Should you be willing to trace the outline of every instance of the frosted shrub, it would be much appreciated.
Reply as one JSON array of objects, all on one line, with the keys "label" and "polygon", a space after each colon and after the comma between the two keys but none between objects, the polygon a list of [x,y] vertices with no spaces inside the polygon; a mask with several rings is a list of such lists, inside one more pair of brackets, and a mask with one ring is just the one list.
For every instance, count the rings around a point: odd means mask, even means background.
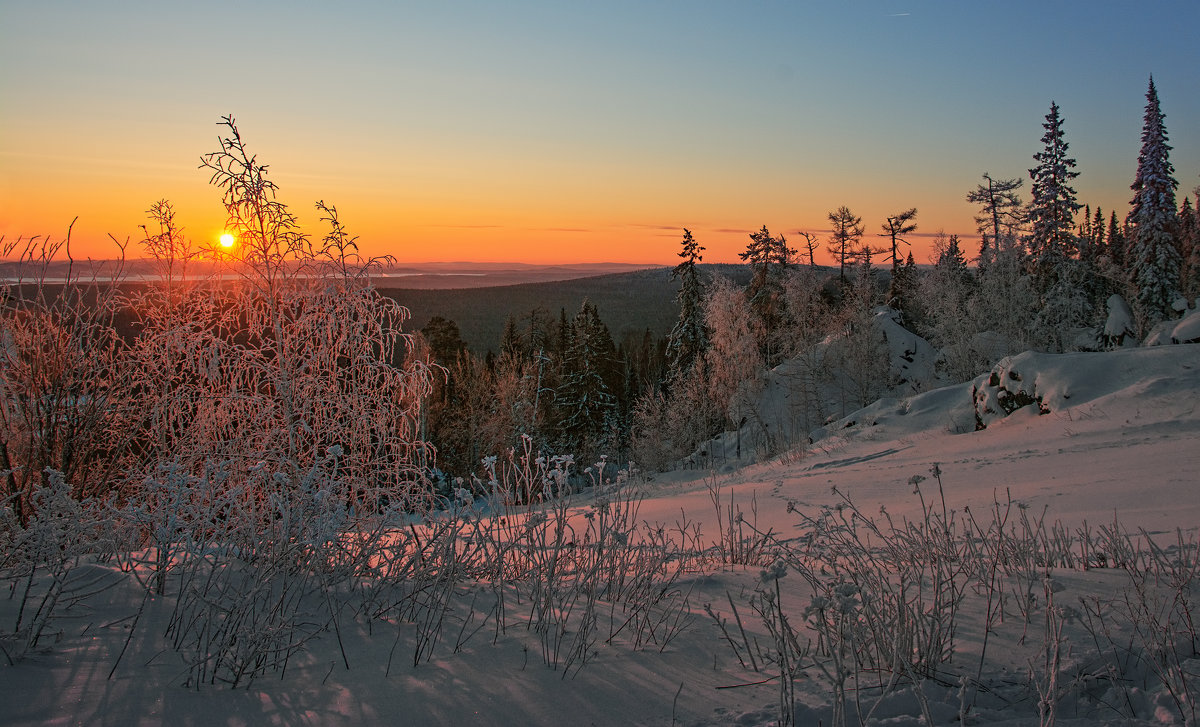
[{"label": "frosted shrub", "polygon": [[60,610],[77,597],[74,593],[80,586],[71,575],[82,557],[93,552],[94,548],[108,537],[111,526],[93,500],[78,501],[73,495],[72,488],[60,472],[49,470],[45,473],[46,485],[36,486],[28,502],[32,516],[25,527],[16,527],[11,521],[0,544],[0,581],[10,581],[11,594],[16,595],[14,620],[0,625],[0,647],[5,642],[11,644],[3,650],[10,662],[37,647]]},{"label": "frosted shrub", "polygon": [[[50,265],[61,251],[70,259],[70,232],[64,240],[55,243],[41,238],[22,238],[6,243],[0,237],[0,257],[16,258],[17,280],[12,283],[0,283],[0,472],[0,501],[23,527],[36,515],[30,499],[43,484],[46,470],[57,471],[75,498],[102,497],[110,491],[130,456],[131,429],[126,422],[129,403],[120,341],[114,329],[114,316],[119,304],[116,288],[93,268],[90,279],[70,263],[62,283],[50,282]],[[119,278],[119,268],[111,273]]]}]

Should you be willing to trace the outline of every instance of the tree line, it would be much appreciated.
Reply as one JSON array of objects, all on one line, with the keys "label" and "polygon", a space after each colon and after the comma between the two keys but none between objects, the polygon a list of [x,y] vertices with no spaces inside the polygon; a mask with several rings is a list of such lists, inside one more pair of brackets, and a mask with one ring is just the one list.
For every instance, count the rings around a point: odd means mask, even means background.
[{"label": "tree line", "polygon": [[[436,319],[424,330],[432,359],[448,369],[428,409],[429,435],[439,446],[439,460],[448,470],[469,471],[479,457],[526,433],[552,450],[575,452],[588,462],[603,452],[654,467],[674,466],[713,436],[744,426],[761,373],[787,360],[800,361],[799,390],[811,398],[810,424],[853,406],[863,406],[897,383],[888,368],[886,345],[873,317],[878,305],[896,310],[901,324],[925,338],[939,351],[938,368],[943,383],[968,380],[1005,355],[1030,348],[1052,351],[1111,348],[1142,339],[1157,325],[1177,317],[1200,292],[1200,253],[1197,214],[1188,197],[1178,207],[1164,116],[1151,78],[1130,210],[1124,217],[1079,202],[1074,186],[1076,160],[1070,156],[1060,107],[1052,102],[1029,176],[1029,201],[1022,200],[1023,179],[984,175],[965,199],[978,206],[978,253],[971,257],[957,235],[937,234],[930,266],[916,264],[907,237],[918,229],[916,207],[888,216],[873,236],[847,205],[828,212],[831,232],[824,244],[836,270],[818,266],[814,257],[821,243],[812,233],[800,232],[798,248],[764,226],[751,235],[740,257],[751,273],[744,288],[705,271],[702,244],[685,228],[672,278],[678,281],[678,321],[666,339],[628,338],[615,346],[594,305],[586,302],[572,317],[562,310],[556,322],[542,309],[506,323],[498,353],[481,360],[467,353],[452,322]],[[833,388],[842,410],[833,411],[818,391]]]},{"label": "tree line", "polygon": [[[45,274],[70,245],[33,238],[3,241],[3,254],[19,256],[32,277],[5,284],[0,299],[0,535],[26,525],[52,473],[76,501],[144,497],[165,481],[190,483],[188,493],[244,492],[266,512],[322,483],[322,502],[339,501],[355,512],[436,507],[460,484],[486,482],[484,461],[526,441],[545,456],[573,454],[577,478],[603,460],[663,470],[702,457],[714,436],[759,427],[751,447],[773,453],[791,445],[755,419],[766,371],[786,372],[797,432],[866,405],[888,391],[971,379],[1000,357],[1029,348],[1057,351],[1128,346],[1171,324],[1200,293],[1199,224],[1190,198],[1179,203],[1163,111],[1151,80],[1130,208],[1125,215],[1081,204],[1072,185],[1076,175],[1059,107],[1051,103],[1025,202],[1022,179],[985,175],[965,198],[978,206],[979,252],[971,257],[955,235],[938,235],[931,265],[917,265],[907,239],[919,226],[915,207],[889,215],[872,235],[847,205],[829,212],[832,232],[825,241],[802,231],[791,241],[764,226],[750,235],[742,256],[749,282],[736,283],[703,264],[703,242],[685,228],[676,267],[678,319],[666,339],[645,332],[614,339],[595,304],[585,301],[577,311],[533,309],[507,321],[495,352],[481,358],[468,353],[453,321],[433,319],[419,335],[402,330],[408,312],[372,287],[370,274],[379,261],[363,259],[332,205],[316,205],[329,231],[316,240],[305,233],[228,117],[220,150],[201,159],[222,195],[239,251],[195,247],[183,234],[167,201],[152,205],[141,246],[157,267],[159,279],[139,289],[119,285],[120,269],[90,280],[71,266],[67,285],[53,288]],[[885,321],[922,335],[937,351],[938,382],[904,381],[891,364]],[[220,261],[221,275],[200,280],[186,270],[197,257]],[[820,267],[814,257],[823,242],[836,267]],[[741,436],[721,456],[744,455]]]}]

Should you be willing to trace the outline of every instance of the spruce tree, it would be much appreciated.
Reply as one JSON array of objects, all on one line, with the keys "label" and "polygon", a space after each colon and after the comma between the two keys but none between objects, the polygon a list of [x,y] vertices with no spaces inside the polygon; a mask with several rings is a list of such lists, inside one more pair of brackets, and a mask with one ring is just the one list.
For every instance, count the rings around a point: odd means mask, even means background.
[{"label": "spruce tree", "polygon": [[962,251],[961,244],[957,235],[950,235],[944,248],[940,250],[935,266],[940,271],[961,281],[967,281],[970,277],[970,272],[968,268]]},{"label": "spruce tree", "polygon": [[556,403],[559,413],[561,443],[577,456],[585,457],[599,453],[593,450],[600,445],[607,422],[616,411],[617,402],[606,379],[611,372],[615,357],[615,348],[608,330],[599,317],[598,309],[586,299],[571,323],[563,359],[561,382],[556,393]]},{"label": "spruce tree", "polygon": [[1035,277],[1044,292],[1052,284],[1056,266],[1077,252],[1077,243],[1074,233],[1074,216],[1081,206],[1076,200],[1076,193],[1069,183],[1078,176],[1075,159],[1067,156],[1068,144],[1065,140],[1058,105],[1052,102],[1044,124],[1045,133],[1042,138],[1043,150],[1032,157],[1039,163],[1030,170],[1032,198],[1028,212],[1031,229],[1028,241]]},{"label": "spruce tree", "polygon": [[1089,241],[1089,247],[1091,259],[1094,260],[1103,255],[1106,249],[1105,228],[1105,221],[1101,208],[1097,206],[1091,225],[1091,237]]},{"label": "spruce tree", "polygon": [[1090,267],[1078,260],[1079,242],[1075,232],[1074,215],[1081,207],[1069,182],[1078,176],[1075,160],[1067,155],[1068,150],[1057,105],[1053,103],[1044,123],[1043,150],[1032,157],[1039,163],[1030,171],[1032,198],[1028,212],[1031,229],[1027,242],[1039,307],[1034,333],[1035,342],[1054,351],[1062,351],[1070,342],[1068,330],[1086,325],[1091,315],[1089,292],[1094,275]]},{"label": "spruce tree", "polygon": [[703,361],[703,354],[708,344],[708,335],[704,321],[703,292],[698,269],[705,248],[698,244],[689,230],[685,229],[679,256],[684,260],[672,270],[672,279],[680,279],[681,286],[676,297],[679,307],[679,318],[669,335],[667,351],[670,381],[674,382],[687,373],[698,361]]},{"label": "spruce tree", "polygon": [[1179,237],[1181,257],[1183,264],[1183,271],[1181,279],[1181,290],[1189,301],[1194,301],[1200,293],[1200,216],[1193,208],[1189,198],[1185,197],[1178,216],[1179,224]]},{"label": "spruce tree", "polygon": [[1141,148],[1135,180],[1130,188],[1135,192],[1127,220],[1129,231],[1129,255],[1126,261],[1135,292],[1135,312],[1143,329],[1171,316],[1173,303],[1179,294],[1181,260],[1176,238],[1177,226],[1175,194],[1178,183],[1172,176],[1174,169],[1169,160],[1169,147],[1162,113],[1152,76],[1147,93]]},{"label": "spruce tree", "polygon": [[1127,241],[1124,234],[1124,230],[1118,219],[1116,211],[1112,211],[1109,221],[1107,235],[1107,251],[1112,262],[1119,270],[1125,270]]}]

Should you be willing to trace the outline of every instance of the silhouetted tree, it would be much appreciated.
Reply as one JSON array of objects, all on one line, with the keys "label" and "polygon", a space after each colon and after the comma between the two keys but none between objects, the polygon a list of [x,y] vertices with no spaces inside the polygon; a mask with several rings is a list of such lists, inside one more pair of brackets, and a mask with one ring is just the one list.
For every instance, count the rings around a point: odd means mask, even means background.
[{"label": "silhouetted tree", "polygon": [[981,244],[979,265],[984,268],[995,252],[999,241],[1003,232],[1014,233],[1022,220],[1021,201],[1016,192],[1022,185],[1023,181],[1019,178],[1006,180],[993,179],[986,171],[983,175],[984,182],[967,194],[967,201],[981,205],[982,209],[975,219],[982,237]]},{"label": "silhouetted tree", "polygon": [[890,238],[890,254],[888,258],[892,266],[892,274],[894,278],[900,268],[901,264],[898,252],[898,243],[910,244],[901,237],[916,230],[917,226],[913,220],[917,213],[917,208],[911,208],[889,218],[882,226],[883,231],[880,236]]},{"label": "silhouetted tree", "polygon": [[863,233],[861,217],[855,216],[848,207],[842,206],[827,214],[832,226],[832,235],[827,249],[839,263],[839,283],[844,288],[846,284],[846,266],[855,259],[856,247]]},{"label": "silhouetted tree", "polygon": [[703,293],[697,265],[702,261],[702,252],[706,249],[698,244],[689,230],[685,229],[679,256],[684,259],[672,270],[672,278],[680,280],[681,285],[676,298],[679,305],[679,317],[668,338],[667,350],[669,373],[669,379],[673,382],[692,368],[698,360],[702,360],[703,354],[708,344],[708,334],[704,324]]}]

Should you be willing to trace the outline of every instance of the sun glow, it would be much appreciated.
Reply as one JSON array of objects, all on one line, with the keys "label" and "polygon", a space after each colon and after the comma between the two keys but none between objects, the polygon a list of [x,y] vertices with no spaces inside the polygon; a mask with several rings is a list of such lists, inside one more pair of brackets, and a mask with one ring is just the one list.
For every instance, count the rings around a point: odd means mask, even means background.
[{"label": "sun glow", "polygon": [[231,233],[222,233],[218,239],[220,246],[225,249],[230,249],[234,246],[235,238]]}]

